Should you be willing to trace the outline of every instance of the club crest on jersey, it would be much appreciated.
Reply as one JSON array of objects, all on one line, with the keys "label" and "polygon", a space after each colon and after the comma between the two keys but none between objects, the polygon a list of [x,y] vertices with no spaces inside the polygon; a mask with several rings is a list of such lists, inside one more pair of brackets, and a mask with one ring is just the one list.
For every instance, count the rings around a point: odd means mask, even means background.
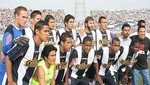
[{"label": "club crest on jersey", "polygon": [[103,46],[110,46],[110,42],[107,38],[103,38],[105,39],[99,40],[99,44]]},{"label": "club crest on jersey", "polygon": [[96,42],[94,41],[92,41],[92,45],[95,46],[96,44]]},{"label": "club crest on jersey", "polygon": [[56,42],[53,42],[51,39],[50,41],[44,42],[44,46],[52,44],[52,45],[56,45]]},{"label": "club crest on jersey", "polygon": [[58,64],[56,64],[56,70],[61,70],[67,68],[67,62],[61,62]]},{"label": "club crest on jersey", "polygon": [[110,62],[107,64],[105,63],[101,65],[105,68],[109,68],[112,64],[112,62]]},{"label": "club crest on jersey", "polygon": [[26,60],[24,63],[25,66],[30,67],[36,67],[37,66],[39,61],[42,61],[37,59],[33,58],[35,59],[30,60]]},{"label": "club crest on jersey", "polygon": [[72,45],[75,45],[76,41],[77,40],[72,40]]},{"label": "club crest on jersey", "polygon": [[124,59],[120,60],[120,63],[124,65],[129,65],[130,63],[130,61],[128,60],[122,60]]},{"label": "club crest on jersey", "polygon": [[74,64],[75,68],[80,69],[86,69],[90,67],[90,65],[85,63],[86,62],[79,64],[75,64],[75,66]]}]

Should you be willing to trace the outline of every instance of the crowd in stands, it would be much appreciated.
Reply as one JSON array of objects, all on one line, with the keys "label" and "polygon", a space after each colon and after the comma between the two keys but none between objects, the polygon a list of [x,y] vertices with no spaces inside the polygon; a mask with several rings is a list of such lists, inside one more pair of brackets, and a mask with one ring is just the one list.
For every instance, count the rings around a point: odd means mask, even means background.
[{"label": "crowd in stands", "polygon": [[[0,34],[3,34],[4,31],[9,24],[13,21],[14,17],[13,15],[14,9],[8,8],[0,8]],[[43,18],[44,17],[49,14],[55,17],[56,23],[56,27],[58,28],[63,26],[62,22],[63,24],[63,18],[64,20],[65,13],[63,9],[55,10],[48,9],[39,10],[43,13],[42,14]],[[33,9],[29,10],[29,14],[34,10],[31,10]],[[27,27],[29,24],[31,23],[27,23]]]},{"label": "crowd in stands", "polygon": [[103,15],[104,16],[106,16],[108,20],[108,24],[112,22],[120,22],[121,25],[122,26],[121,22],[123,22],[130,19],[133,20],[137,21],[141,19],[145,20],[147,23],[147,28],[149,28],[150,24],[150,19],[149,21],[150,17],[150,14],[149,16],[150,12],[150,9],[139,9],[125,10],[119,10],[115,9],[117,10],[91,10],[90,14],[94,19],[95,26],[97,27],[98,19],[99,17]]}]

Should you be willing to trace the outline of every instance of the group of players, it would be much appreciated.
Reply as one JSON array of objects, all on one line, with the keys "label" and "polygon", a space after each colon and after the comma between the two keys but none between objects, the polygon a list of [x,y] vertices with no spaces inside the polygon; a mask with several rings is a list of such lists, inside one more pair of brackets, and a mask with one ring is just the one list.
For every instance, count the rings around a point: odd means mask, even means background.
[{"label": "group of players", "polygon": [[85,29],[74,29],[75,17],[69,14],[65,16],[64,21],[65,28],[60,28],[57,32],[54,28],[55,24],[55,18],[50,15],[46,15],[45,20],[41,20],[43,14],[38,10],[33,11],[30,16],[30,20],[31,24],[30,27],[22,29],[22,27],[26,24],[28,15],[28,11],[24,6],[20,6],[15,9],[14,13],[15,19],[13,23],[9,25],[5,31],[3,36],[2,49],[4,57],[0,66],[0,85],[104,85],[127,85],[138,85],[138,77],[141,72],[143,80],[143,85],[150,85],[148,66],[147,56],[150,49],[150,40],[145,36],[150,36],[146,33],[145,20],[139,20],[138,25],[137,31],[134,35],[130,36],[131,27],[128,23],[123,24],[121,32],[115,34],[110,32],[107,28],[107,18],[103,16],[99,17],[98,24],[99,28],[94,28],[94,20],[91,16],[86,17],[84,24],[85,24]]}]

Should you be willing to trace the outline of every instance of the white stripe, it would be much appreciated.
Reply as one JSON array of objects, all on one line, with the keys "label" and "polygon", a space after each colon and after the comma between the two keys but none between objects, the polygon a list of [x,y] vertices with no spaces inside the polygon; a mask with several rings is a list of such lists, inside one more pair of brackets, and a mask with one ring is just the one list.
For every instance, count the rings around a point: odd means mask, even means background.
[{"label": "white stripe", "polygon": [[[99,44],[99,40],[102,40],[102,34],[98,28],[96,31],[97,37],[96,42],[97,40],[97,51],[102,45]],[[108,30],[106,30],[106,33],[109,41],[110,40],[111,42],[111,38],[110,31]]]},{"label": "white stripe", "polygon": [[[21,60],[18,70],[18,78],[17,85],[23,85],[23,81],[22,80],[26,73],[26,71],[28,67],[24,66],[25,61],[29,59],[30,60],[32,60],[34,55],[35,46],[33,38],[32,37],[29,41],[29,47],[27,52],[23,59]],[[32,80],[30,79],[29,79],[30,81]]]},{"label": "white stripe", "polygon": [[56,31],[54,30],[52,30],[54,42],[56,42]]},{"label": "white stripe", "polygon": [[109,47],[104,47],[102,48],[103,50],[103,54],[101,58],[102,58],[101,63],[102,65],[100,65],[99,75],[103,75],[104,77],[105,73],[106,68],[105,67],[104,69],[103,64],[107,64],[108,63],[109,55]]},{"label": "white stripe", "polygon": [[6,85],[7,75],[5,71],[4,79],[3,77],[2,85]]}]

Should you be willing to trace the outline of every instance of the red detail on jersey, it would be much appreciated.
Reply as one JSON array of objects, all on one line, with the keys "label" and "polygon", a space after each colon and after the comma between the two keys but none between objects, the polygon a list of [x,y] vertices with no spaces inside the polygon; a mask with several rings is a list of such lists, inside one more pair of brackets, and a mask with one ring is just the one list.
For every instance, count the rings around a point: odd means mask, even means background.
[{"label": "red detail on jersey", "polygon": [[8,45],[12,40],[12,38],[10,34],[6,37],[6,45]]},{"label": "red detail on jersey", "polygon": [[77,59],[78,58],[74,58],[73,60],[72,58],[71,64],[70,62],[69,67],[73,66]]},{"label": "red detail on jersey", "polygon": [[144,44],[140,44],[139,50],[144,50],[145,46]]}]

